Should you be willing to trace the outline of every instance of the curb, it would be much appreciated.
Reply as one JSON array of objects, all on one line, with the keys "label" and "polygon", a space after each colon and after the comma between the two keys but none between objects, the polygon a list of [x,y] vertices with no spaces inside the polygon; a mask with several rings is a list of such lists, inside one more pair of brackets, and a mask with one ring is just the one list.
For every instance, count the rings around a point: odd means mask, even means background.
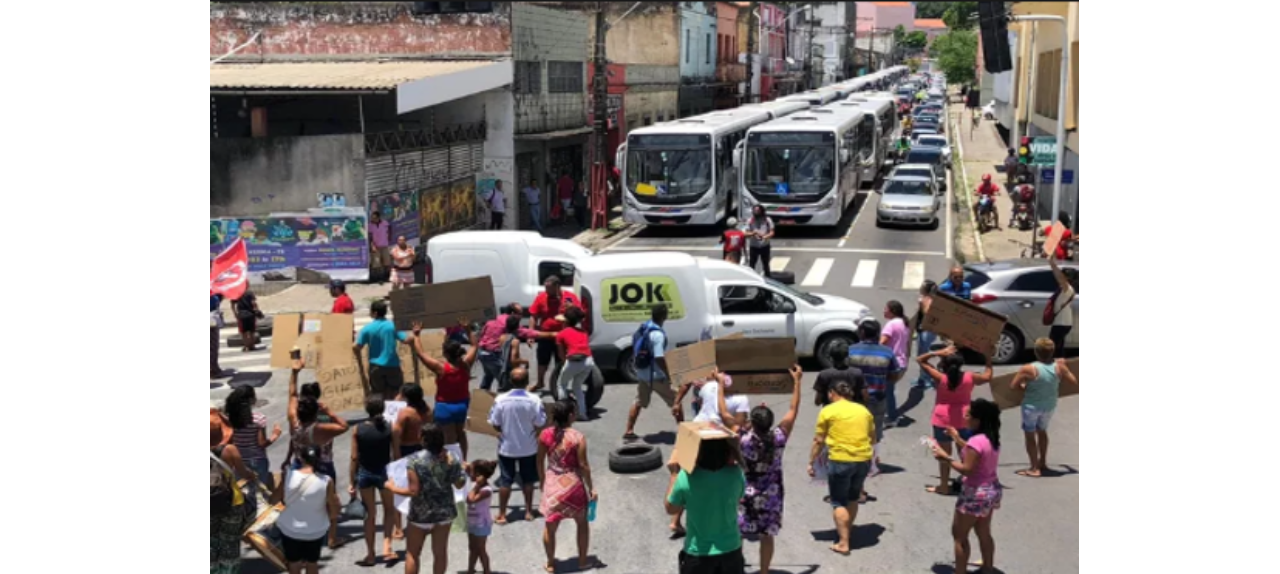
[{"label": "curb", "polygon": [[[967,215],[971,227],[974,231],[974,237],[979,260],[983,262],[988,262],[984,252],[981,234],[977,232],[978,227],[973,213],[972,204],[972,192],[969,188],[969,181],[965,164],[965,157],[962,137],[954,137],[953,140],[958,144],[959,154],[958,154],[963,182],[964,196],[965,200],[963,207]],[[958,136],[959,123],[952,118],[952,136]],[[953,163],[957,160],[953,157]],[[952,172],[954,175],[955,171],[953,168]]]}]

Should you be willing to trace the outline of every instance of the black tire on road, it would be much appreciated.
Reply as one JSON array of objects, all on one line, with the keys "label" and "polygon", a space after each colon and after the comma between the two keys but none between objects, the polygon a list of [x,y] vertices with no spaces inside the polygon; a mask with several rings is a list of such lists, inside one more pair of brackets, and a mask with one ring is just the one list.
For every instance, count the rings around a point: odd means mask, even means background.
[{"label": "black tire on road", "polygon": [[639,379],[632,360],[632,351],[627,348],[620,356],[617,368],[618,373],[620,374],[624,381],[631,383],[638,383]]},{"label": "black tire on road", "polygon": [[588,387],[586,391],[587,406],[588,410],[595,407],[599,402],[603,396],[605,380],[599,380],[592,376],[588,382]]},{"label": "black tire on road", "polygon": [[620,474],[634,474],[648,472],[660,468],[664,465],[661,452],[656,446],[645,444],[634,444],[617,448],[609,454],[609,467],[612,472]]}]

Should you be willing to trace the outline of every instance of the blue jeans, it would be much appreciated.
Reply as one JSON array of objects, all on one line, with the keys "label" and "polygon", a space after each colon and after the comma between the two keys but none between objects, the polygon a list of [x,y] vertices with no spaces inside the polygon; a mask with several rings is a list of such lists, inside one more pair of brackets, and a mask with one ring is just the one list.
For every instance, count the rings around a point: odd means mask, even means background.
[{"label": "blue jeans", "polygon": [[897,402],[895,392],[896,382],[891,380],[886,382],[886,396],[887,404],[886,415],[888,421],[896,421],[898,417]]},{"label": "blue jeans", "polygon": [[483,374],[479,389],[486,390],[490,389],[494,380],[498,378],[501,372],[501,358],[500,354],[482,350],[477,354],[482,367]]},{"label": "blue jeans", "polygon": [[856,503],[859,499],[871,466],[870,461],[846,462],[830,461],[828,467],[828,492],[831,505],[836,508],[848,506],[852,503]]},{"label": "blue jeans", "polygon": [[531,222],[535,230],[542,233],[543,229],[541,220],[542,214],[540,203],[535,204],[529,204],[529,213]]},{"label": "blue jeans", "polygon": [[[917,343],[917,356],[923,355],[930,352],[931,348],[937,337],[936,333],[925,331],[919,331]],[[913,386],[922,388],[929,387],[936,387],[937,382],[932,379],[927,372],[921,369],[920,373]]]}]

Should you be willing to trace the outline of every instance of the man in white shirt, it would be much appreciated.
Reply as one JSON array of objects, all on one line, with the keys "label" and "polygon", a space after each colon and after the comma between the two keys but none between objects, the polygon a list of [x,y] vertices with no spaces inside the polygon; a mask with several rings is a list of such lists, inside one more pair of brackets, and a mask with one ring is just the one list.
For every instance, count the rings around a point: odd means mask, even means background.
[{"label": "man in white shirt", "polygon": [[537,184],[537,178],[531,178],[527,187],[523,188],[522,192],[528,205],[530,219],[533,226],[539,233],[543,232],[541,203],[542,193]]},{"label": "man in white shirt", "polygon": [[526,391],[528,380],[528,371],[523,367],[517,367],[511,371],[511,390],[496,397],[487,421],[500,432],[498,452],[500,476],[497,482],[499,489],[499,510],[495,522],[504,525],[507,521],[506,513],[512,485],[519,482],[524,495],[526,520],[532,520],[536,515],[533,504],[533,491],[538,479],[537,458],[537,433],[547,422],[545,408],[540,398]]},{"label": "man in white shirt", "polygon": [[491,219],[490,230],[499,230],[503,229],[503,225],[505,213],[505,195],[501,180],[496,180],[495,186],[486,199],[491,213]]},{"label": "man in white shirt", "polygon": [[[693,404],[696,411],[694,422],[713,422],[720,425],[725,424],[720,415],[718,408],[719,385],[710,378],[704,381],[685,384],[678,395],[676,404],[673,408],[673,414],[679,419],[682,415],[682,399],[689,389],[693,388],[696,393],[696,399]],[[727,408],[736,418],[735,424],[740,426],[745,425],[750,411],[749,397],[742,395],[728,395],[725,400]],[[724,384],[726,389],[732,385],[732,379],[728,374],[724,374]]]}]

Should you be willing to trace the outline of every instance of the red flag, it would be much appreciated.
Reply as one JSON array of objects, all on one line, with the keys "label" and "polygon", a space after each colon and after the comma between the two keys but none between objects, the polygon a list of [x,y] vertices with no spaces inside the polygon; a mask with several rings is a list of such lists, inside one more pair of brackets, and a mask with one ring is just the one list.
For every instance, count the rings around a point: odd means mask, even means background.
[{"label": "red flag", "polygon": [[242,296],[247,287],[247,250],[242,238],[238,238],[214,259],[211,269],[211,294],[220,294],[227,298],[234,300]]}]

